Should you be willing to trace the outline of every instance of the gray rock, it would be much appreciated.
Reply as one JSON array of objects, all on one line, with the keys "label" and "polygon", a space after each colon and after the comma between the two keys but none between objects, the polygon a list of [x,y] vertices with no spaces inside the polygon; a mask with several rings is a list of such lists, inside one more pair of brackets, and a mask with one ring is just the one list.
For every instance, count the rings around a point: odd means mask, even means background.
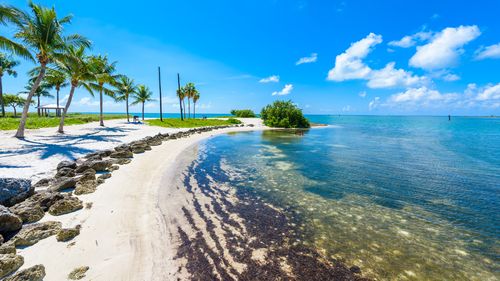
[{"label": "gray rock", "polygon": [[121,167],[118,165],[112,165],[108,170],[111,172],[119,169]]},{"label": "gray rock", "polygon": [[50,184],[53,180],[52,178],[45,178],[40,180],[34,185],[32,186],[36,188],[39,187],[49,186]]},{"label": "gray rock", "polygon": [[127,158],[119,158],[117,159],[113,159],[113,163],[115,164],[122,165],[129,164],[131,161],[131,159]]},{"label": "gray rock", "polygon": [[89,267],[87,266],[82,266],[77,268],[76,268],[68,275],[68,279],[73,280],[79,280],[85,277],[85,273],[89,270]]},{"label": "gray rock", "polygon": [[52,182],[49,188],[52,191],[60,191],[66,189],[75,187],[76,183],[76,181],[74,178],[68,177],[61,177]]},{"label": "gray rock", "polygon": [[64,242],[68,241],[72,239],[80,234],[80,230],[81,226],[79,225],[78,225],[74,228],[70,228],[62,229],[58,232],[56,236],[56,240],[60,242]]},{"label": "gray rock", "polygon": [[0,233],[2,234],[10,232],[19,230],[22,226],[22,222],[21,218],[17,215],[11,212],[7,207],[0,205]]},{"label": "gray rock", "polygon": [[55,178],[68,177],[74,177],[76,173],[75,174],[75,170],[70,168],[64,167],[57,171],[56,175],[54,176]]},{"label": "gray rock", "polygon": [[10,242],[5,243],[0,246],[0,254],[16,254],[16,249],[14,244],[9,241]]},{"label": "gray rock", "polygon": [[49,208],[48,212],[52,215],[57,216],[62,215],[76,211],[83,208],[83,204],[81,200],[80,200],[76,197],[69,197],[69,196],[57,201]]},{"label": "gray rock", "polygon": [[34,193],[34,188],[31,184],[31,181],[26,179],[4,178],[0,178],[0,204],[8,207],[13,205],[24,200],[30,196]]},{"label": "gray rock", "polygon": [[24,258],[21,256],[13,254],[4,254],[0,255],[0,278],[2,278],[14,272],[20,268],[24,263]]},{"label": "gray rock", "polygon": [[97,161],[92,161],[87,164],[94,170],[98,172],[103,171],[105,171],[114,163],[110,160],[101,160]]},{"label": "gray rock", "polygon": [[92,179],[94,180],[90,180],[79,182],[78,182],[74,191],[75,196],[76,195],[89,194],[95,192],[97,188],[98,182],[96,179]]},{"label": "gray rock", "polygon": [[41,206],[35,201],[29,199],[24,201],[9,208],[11,212],[17,215],[22,219],[23,223],[30,223],[38,221],[42,219],[45,213]]},{"label": "gray rock", "polygon": [[110,157],[111,158],[132,158],[133,156],[133,155],[132,151],[128,150],[124,150],[120,151],[117,151],[111,154]]},{"label": "gray rock", "polygon": [[2,235],[0,233],[0,245],[2,245],[4,241],[4,239]]},{"label": "gray rock", "polygon": [[11,238],[12,243],[17,247],[30,246],[35,244],[41,240],[51,236],[57,234],[62,227],[61,222],[50,221],[46,222],[38,223],[27,225],[20,230],[13,238]]},{"label": "gray rock", "polygon": [[[126,144],[121,144],[123,145],[120,145],[116,147],[115,146],[115,151],[119,152],[120,151],[131,151],[130,145]],[[108,156],[111,156],[112,152],[111,154]]]},{"label": "gray rock", "polygon": [[76,162],[72,161],[63,161],[59,163],[57,167],[57,170],[59,170],[63,168],[66,168],[75,169],[77,166]]},{"label": "gray rock", "polygon": [[58,192],[46,191],[40,191],[36,193],[27,200],[35,202],[46,212],[55,202],[64,198],[64,195]]},{"label": "gray rock", "polygon": [[102,179],[107,179],[111,177],[113,175],[110,173],[107,173],[103,174],[99,175],[99,177],[97,178]]},{"label": "gray rock", "polygon": [[91,162],[85,162],[80,165],[79,164],[75,170],[75,173],[79,174],[83,173],[88,170],[91,169],[92,169],[91,164]]},{"label": "gray rock", "polygon": [[44,266],[40,264],[20,271],[12,276],[5,278],[4,281],[42,281],[45,276],[45,270]]}]

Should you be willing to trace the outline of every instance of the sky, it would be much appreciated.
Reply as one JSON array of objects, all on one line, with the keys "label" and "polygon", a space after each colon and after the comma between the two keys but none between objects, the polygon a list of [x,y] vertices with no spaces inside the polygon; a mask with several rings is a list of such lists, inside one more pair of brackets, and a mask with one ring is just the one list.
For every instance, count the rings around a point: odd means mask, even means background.
[{"label": "sky", "polygon": [[[202,113],[226,113],[233,109],[249,108],[257,112],[264,106],[276,100],[292,100],[307,114],[436,115],[500,115],[500,2],[493,0],[460,1],[342,0],[323,1],[315,0],[263,0],[241,1],[227,0],[139,1],[53,1],[37,1],[37,3],[55,7],[60,17],[72,13],[74,22],[65,29],[66,34],[77,33],[85,36],[93,42],[92,54],[104,54],[117,63],[117,71],[134,79],[136,83],[146,84],[158,98],[158,79],[157,68],[161,66],[164,112],[178,112],[178,105],[175,96],[177,73],[180,73],[181,83],[194,82],[201,94],[196,111]],[[27,80],[26,72],[34,65],[19,58],[18,77],[3,77],[4,92],[15,93],[22,91]],[[98,99],[79,89],[69,110],[75,112],[98,112]],[[106,97],[104,106],[106,112],[124,112],[125,105]],[[27,1],[2,1],[23,9],[27,8]],[[146,112],[158,112],[159,102],[146,104]],[[0,27],[2,35],[11,35],[11,27]],[[69,89],[62,89],[61,96],[65,97]],[[45,99],[43,103],[55,103],[54,99]],[[140,112],[138,106],[130,110]]]}]

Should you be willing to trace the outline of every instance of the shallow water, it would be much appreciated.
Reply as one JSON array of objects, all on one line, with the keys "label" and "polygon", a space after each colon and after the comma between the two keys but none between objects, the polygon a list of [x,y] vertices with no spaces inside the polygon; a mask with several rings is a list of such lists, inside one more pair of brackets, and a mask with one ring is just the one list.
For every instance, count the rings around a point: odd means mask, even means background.
[{"label": "shallow water", "polygon": [[450,121],[443,117],[348,117],[314,116],[312,122],[333,124],[334,126],[308,130],[303,136],[288,132],[271,131],[231,134],[213,138],[202,144],[201,160],[208,167],[212,165],[224,168],[232,177],[220,179],[236,189],[251,189],[263,200],[281,208],[296,221],[305,239],[296,242],[315,248],[324,255],[343,261],[349,266],[360,265],[364,276],[382,280],[498,280],[500,249],[499,241],[500,147],[500,119],[488,118],[454,118]]}]

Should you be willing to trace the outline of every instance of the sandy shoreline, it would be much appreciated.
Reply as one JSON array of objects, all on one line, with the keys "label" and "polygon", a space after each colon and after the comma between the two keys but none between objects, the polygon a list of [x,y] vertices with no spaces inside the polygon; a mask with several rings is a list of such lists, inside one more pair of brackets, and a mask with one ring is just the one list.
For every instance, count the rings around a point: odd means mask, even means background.
[{"label": "sandy shoreline", "polygon": [[46,272],[46,280],[66,280],[68,274],[76,267],[85,266],[90,267],[84,280],[171,280],[178,269],[172,261],[175,255],[172,249],[171,241],[164,215],[168,211],[180,212],[169,207],[169,202],[176,202],[171,198],[164,198],[172,186],[170,183],[176,168],[182,161],[178,161],[183,151],[190,146],[212,136],[229,132],[263,129],[259,124],[255,128],[246,127],[230,128],[196,134],[186,138],[168,141],[143,154],[136,154],[130,164],[124,165],[93,193],[78,196],[85,203],[92,202],[92,208],[56,217],[46,214],[42,221],[61,221],[64,227],[74,227],[81,223],[81,234],[69,242],[59,242],[52,236],[24,249],[18,249],[18,253],[26,259],[22,269],[38,264],[44,264]]}]

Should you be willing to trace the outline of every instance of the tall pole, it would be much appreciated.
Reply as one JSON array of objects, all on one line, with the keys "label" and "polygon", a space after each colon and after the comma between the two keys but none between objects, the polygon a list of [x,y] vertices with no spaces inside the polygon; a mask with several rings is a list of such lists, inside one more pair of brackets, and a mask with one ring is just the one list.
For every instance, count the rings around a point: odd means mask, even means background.
[{"label": "tall pole", "polygon": [[163,121],[162,112],[162,97],[161,80],[161,76],[160,67],[158,67],[158,71],[159,87],[159,92],[160,108],[160,120]]},{"label": "tall pole", "polygon": [[[181,120],[184,120],[183,115],[182,102],[182,100],[179,94],[179,100],[180,110],[181,116]],[[177,73],[178,83],[178,93],[180,94],[181,89],[180,82],[180,77],[179,73]]]}]

